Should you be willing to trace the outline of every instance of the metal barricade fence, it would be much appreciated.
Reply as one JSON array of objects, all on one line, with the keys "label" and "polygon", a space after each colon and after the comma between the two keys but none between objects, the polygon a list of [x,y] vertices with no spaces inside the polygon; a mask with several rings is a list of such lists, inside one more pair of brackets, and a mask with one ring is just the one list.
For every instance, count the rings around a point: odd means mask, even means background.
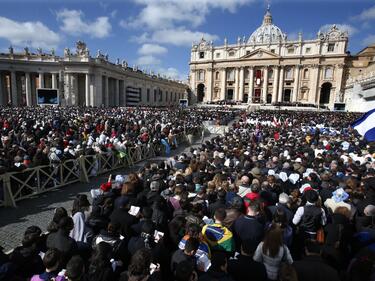
[{"label": "metal barricade fence", "polygon": [[[100,153],[93,155],[80,156],[79,158],[66,160],[61,163],[35,167],[26,169],[20,172],[12,172],[0,175],[0,207],[7,206],[11,206],[15,207],[17,201],[29,198],[42,193],[77,182],[89,182],[89,178],[99,175],[121,168],[126,168],[132,166],[136,163],[159,155],[165,155],[164,145],[158,144],[145,144],[135,147],[128,148],[125,152],[117,153],[112,152],[108,153]],[[187,141],[185,133],[180,133],[175,136],[178,145]]]}]

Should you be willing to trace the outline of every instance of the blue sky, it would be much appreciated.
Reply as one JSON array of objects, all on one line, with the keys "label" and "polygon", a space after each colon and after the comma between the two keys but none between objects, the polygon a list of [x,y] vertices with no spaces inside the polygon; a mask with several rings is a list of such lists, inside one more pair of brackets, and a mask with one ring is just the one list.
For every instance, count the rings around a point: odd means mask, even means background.
[{"label": "blue sky", "polygon": [[[99,48],[103,53],[108,53],[110,60],[125,59],[131,66],[137,65],[142,69],[153,70],[174,78],[186,79],[192,41],[197,41],[203,36],[209,40],[213,40],[215,45],[222,45],[226,36],[231,44],[236,42],[238,36],[249,36],[261,23],[267,2],[254,0],[116,0],[108,1],[80,0],[0,0],[1,5],[0,16],[0,50],[5,51],[11,45],[17,50],[21,50],[25,45],[34,50],[39,47],[48,52],[53,48],[61,55],[65,46],[73,49],[77,40],[84,40],[94,57]],[[270,0],[271,10],[274,21],[290,38],[295,38],[300,30],[305,38],[314,38],[319,30],[325,28],[329,24],[337,24],[342,28],[348,30],[350,35],[349,50],[354,54],[367,45],[375,42],[375,2],[364,0],[328,0],[324,1],[314,0]]]}]

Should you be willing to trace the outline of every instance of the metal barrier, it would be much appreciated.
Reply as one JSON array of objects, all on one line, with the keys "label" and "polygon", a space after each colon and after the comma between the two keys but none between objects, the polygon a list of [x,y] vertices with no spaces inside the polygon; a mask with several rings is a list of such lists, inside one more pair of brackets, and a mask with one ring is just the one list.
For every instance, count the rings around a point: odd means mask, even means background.
[{"label": "metal barrier", "polygon": [[[99,175],[121,168],[132,167],[135,163],[160,155],[165,154],[162,144],[145,144],[135,147],[128,148],[125,152],[112,152],[81,156],[76,159],[70,159],[58,164],[54,164],[27,169],[20,172],[13,172],[0,175],[0,207],[5,206],[10,206],[15,207],[17,201],[29,198],[42,193],[77,182],[89,182],[89,178]],[[185,133],[180,133],[175,136],[178,145],[184,143],[187,139]]]}]

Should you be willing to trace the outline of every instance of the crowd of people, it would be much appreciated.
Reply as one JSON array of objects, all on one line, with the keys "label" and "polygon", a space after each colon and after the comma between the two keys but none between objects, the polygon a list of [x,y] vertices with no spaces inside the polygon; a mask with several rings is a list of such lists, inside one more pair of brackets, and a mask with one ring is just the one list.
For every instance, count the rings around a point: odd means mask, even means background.
[{"label": "crowd of people", "polygon": [[81,155],[91,155],[97,153],[116,152],[114,153],[125,152],[130,147],[151,143],[159,143],[161,139],[166,138],[172,144],[176,134],[183,132],[187,134],[194,132],[201,126],[203,121],[224,121],[233,117],[231,111],[218,109],[207,110],[197,109],[172,110],[152,108],[96,108],[74,107],[59,108],[53,107],[26,107],[20,108],[0,107],[0,116],[1,139],[0,146],[0,174],[8,172],[21,171],[27,168],[51,164],[57,164],[67,159],[74,159]]},{"label": "crowd of people", "polygon": [[124,281],[168,280],[179,281],[209,280],[232,281],[267,281],[271,280],[290,281],[369,281],[375,279],[375,145],[367,142],[348,126],[359,114],[341,113],[259,111],[240,115],[225,135],[215,137],[190,151],[163,161],[147,163],[139,173],[112,176],[96,190],[92,190],[90,198],[78,194],[71,209],[57,208],[45,234],[38,226],[27,227],[21,245],[8,254],[0,255],[0,279],[9,280]]}]

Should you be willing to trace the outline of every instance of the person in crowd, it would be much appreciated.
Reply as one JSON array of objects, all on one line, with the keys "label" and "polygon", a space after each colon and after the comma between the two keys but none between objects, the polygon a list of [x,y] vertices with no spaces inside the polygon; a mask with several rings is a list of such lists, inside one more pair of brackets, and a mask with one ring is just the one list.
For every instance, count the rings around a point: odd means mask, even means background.
[{"label": "person in crowd", "polygon": [[227,271],[227,267],[228,263],[226,254],[223,252],[219,251],[212,254],[211,265],[208,271],[201,276],[198,280],[201,281],[211,281],[215,280],[224,281],[234,281],[234,279],[229,275]]},{"label": "person in crowd", "polygon": [[110,244],[105,242],[101,242],[97,244],[92,255],[89,267],[88,268],[88,276],[89,280],[98,281],[109,281],[114,280],[117,278],[114,273],[116,269],[116,263],[114,262],[112,267],[111,261],[113,254],[113,250]]},{"label": "person in crowd", "polygon": [[306,191],[305,190],[304,195],[306,199],[306,205],[298,208],[293,218],[293,224],[299,226],[305,237],[312,239],[316,239],[317,232],[320,228],[326,224],[326,215],[324,209],[318,205],[319,195],[314,189],[310,189]]},{"label": "person in crowd", "polygon": [[325,263],[321,257],[321,246],[315,241],[311,240],[307,240],[305,244],[305,252],[306,256],[300,261],[295,261],[293,265],[297,272],[298,280],[315,281],[326,281],[330,280],[335,281],[339,281],[340,279],[337,271],[333,268]]},{"label": "person in crowd", "polygon": [[216,210],[214,216],[214,223],[212,224],[205,225],[202,230],[202,234],[204,239],[208,243],[212,250],[219,250],[229,252],[233,252],[235,248],[234,240],[232,232],[221,223],[225,220],[226,214],[226,210],[222,208]]},{"label": "person in crowd", "polygon": [[183,250],[181,249],[176,250],[172,256],[171,261],[171,271],[174,272],[178,266],[178,264],[184,261],[189,261],[195,268],[196,266],[196,258],[195,256],[199,248],[199,244],[200,244],[199,240],[196,238],[191,237],[186,241],[185,246]]},{"label": "person in crowd", "polygon": [[57,281],[63,281],[64,277],[58,275],[61,268],[60,266],[61,254],[58,249],[49,249],[45,254],[43,258],[43,264],[45,268],[45,272],[41,274],[34,275],[31,279],[31,281],[48,281],[53,279]]},{"label": "person in crowd", "polygon": [[76,241],[68,235],[74,227],[74,223],[71,217],[66,216],[62,218],[59,222],[57,231],[53,233],[48,234],[47,238],[46,243],[47,248],[50,249],[54,248],[59,250],[62,254],[62,266],[65,266],[66,264],[73,255],[77,254],[78,250],[77,241]]},{"label": "person in crowd", "polygon": [[268,279],[273,280],[278,280],[278,274],[282,262],[292,264],[293,262],[290,252],[287,246],[283,242],[282,234],[282,230],[278,225],[273,226],[266,232],[264,240],[259,244],[254,254],[254,260],[258,262],[262,262],[265,266],[267,273]]},{"label": "person in crowd", "polygon": [[[113,162],[138,161],[135,151],[153,149],[159,154],[158,148],[163,138],[173,154],[166,162],[155,160],[147,161],[138,173],[107,180],[92,196],[92,212],[88,213],[89,205],[87,198],[76,198],[71,218],[63,207],[55,210],[45,238],[37,228],[29,229],[22,244],[10,254],[0,254],[0,277],[4,276],[9,280],[24,280],[56,273],[53,262],[43,266],[42,256],[56,249],[62,254],[59,269],[66,269],[64,278],[68,280],[159,280],[267,280],[333,280],[368,281],[374,273],[375,257],[373,250],[375,239],[375,144],[367,142],[348,126],[360,115],[352,113],[262,110],[245,112],[223,106],[215,108],[162,109],[144,107],[132,108],[87,108],[83,107],[61,108],[20,108],[0,107],[0,174],[16,170],[11,179],[12,191],[17,190],[21,183],[13,178],[31,183],[37,179],[27,177],[24,167],[33,169],[43,164],[42,170],[52,178],[41,176],[40,181],[48,188],[60,184],[62,177],[74,177],[64,166],[78,173],[82,163],[74,160],[82,156],[89,177],[110,169]],[[195,134],[204,121],[210,121],[214,124],[229,124],[224,133],[207,139],[198,147],[194,147],[182,154],[172,152],[178,141],[176,134]],[[19,196],[28,196],[30,191],[22,188]],[[319,239],[319,244],[309,239]],[[109,162],[101,161],[109,157]]]},{"label": "person in crowd", "polygon": [[79,256],[73,256],[69,261],[66,266],[66,270],[65,275],[67,281],[88,281],[90,280],[85,272],[86,269],[85,266],[84,260]]},{"label": "person in crowd", "polygon": [[260,202],[257,200],[252,201],[250,200],[246,209],[246,215],[240,217],[235,221],[233,225],[235,241],[239,250],[239,245],[241,245],[241,241],[245,241],[250,240],[254,241],[254,243],[259,244],[262,240],[264,233],[264,229],[265,227],[264,222],[260,214]]},{"label": "person in crowd", "polygon": [[87,232],[88,232],[86,224],[86,214],[89,210],[90,205],[91,205],[86,195],[82,194],[79,194],[73,202],[72,215],[74,226],[72,230],[71,231],[70,235],[75,241],[80,242],[87,242]]},{"label": "person in crowd", "polygon": [[240,254],[235,257],[236,258],[228,260],[228,273],[232,276],[234,280],[239,281],[245,281],[249,279],[249,272],[251,272],[251,275],[254,280],[267,281],[267,274],[266,269],[263,263],[255,261],[253,258],[254,253],[258,245],[252,240],[243,240],[241,246],[241,250]]}]

